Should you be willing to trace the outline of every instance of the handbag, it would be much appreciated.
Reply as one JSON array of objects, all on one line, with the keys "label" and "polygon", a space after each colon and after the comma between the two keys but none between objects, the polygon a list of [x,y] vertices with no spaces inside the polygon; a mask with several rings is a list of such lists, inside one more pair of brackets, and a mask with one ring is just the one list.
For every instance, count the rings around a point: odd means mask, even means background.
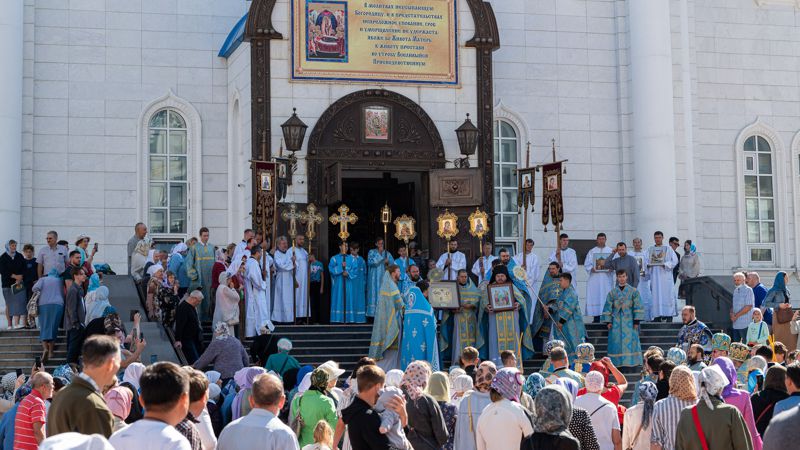
[{"label": "handbag", "polygon": [[28,317],[32,319],[39,316],[39,302],[41,291],[33,291],[31,298],[27,304],[27,309]]},{"label": "handbag", "polygon": [[791,321],[794,314],[794,311],[790,308],[783,309],[779,308],[775,308],[774,313],[775,319],[777,323],[782,324],[787,323]]},{"label": "handbag", "polygon": [[301,434],[302,430],[305,426],[305,422],[301,415],[302,394],[298,401],[298,409],[291,423],[291,428],[295,435],[299,437]]}]

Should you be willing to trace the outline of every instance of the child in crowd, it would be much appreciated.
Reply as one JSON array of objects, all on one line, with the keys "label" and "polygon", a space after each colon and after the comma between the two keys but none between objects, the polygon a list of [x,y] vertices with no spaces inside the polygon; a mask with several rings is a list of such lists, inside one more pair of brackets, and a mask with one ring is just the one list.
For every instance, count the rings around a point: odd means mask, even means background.
[{"label": "child in crowd", "polygon": [[752,321],[748,326],[747,336],[746,337],[748,346],[753,347],[757,345],[766,345],[769,337],[769,329],[767,325],[763,320],[763,315],[760,309],[754,307],[752,315]]},{"label": "child in crowd", "polygon": [[175,312],[180,300],[178,293],[180,285],[175,274],[171,271],[167,271],[164,277],[159,298],[160,302],[159,307],[161,311],[162,321],[165,325],[170,326],[174,323],[175,317]]},{"label": "child in crowd", "polygon": [[399,415],[394,411],[388,408],[389,401],[395,396],[403,397],[403,393],[398,387],[385,387],[381,392],[379,397],[373,409],[378,412],[381,418],[381,424],[379,428],[380,433],[387,435],[391,449],[396,449],[405,450],[407,441],[401,424]]},{"label": "child in crowd", "polygon": [[333,446],[333,431],[328,423],[324,420],[320,420],[316,425],[313,432],[314,444],[310,444],[303,447],[302,450],[330,450]]}]

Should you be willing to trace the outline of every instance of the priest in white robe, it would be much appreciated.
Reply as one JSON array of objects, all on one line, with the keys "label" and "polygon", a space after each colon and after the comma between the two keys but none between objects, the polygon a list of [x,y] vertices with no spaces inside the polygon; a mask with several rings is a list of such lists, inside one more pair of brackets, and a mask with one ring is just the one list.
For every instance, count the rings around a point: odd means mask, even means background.
[{"label": "priest in white robe", "polygon": [[519,253],[513,258],[517,265],[525,267],[526,275],[526,282],[530,292],[534,293],[539,290],[533,288],[539,280],[540,270],[540,266],[538,256],[533,252],[534,242],[531,238],[525,241],[525,249],[523,253]]},{"label": "priest in white robe", "polygon": [[[478,281],[479,286],[483,281],[487,281],[490,279],[492,270],[492,262],[498,258],[492,254],[492,244],[488,242],[484,242],[482,250],[482,254],[474,263],[470,272],[475,275]],[[483,271],[480,270],[482,266]]]},{"label": "priest in white robe", "polygon": [[269,296],[270,288],[269,277],[265,275],[265,269],[268,274],[269,268],[263,268],[259,262],[262,255],[262,251],[259,247],[255,247],[252,251],[250,256],[246,262],[244,278],[246,311],[245,316],[245,337],[252,337],[257,336],[261,327],[266,327],[270,330],[274,330],[274,326],[270,318],[270,301]]},{"label": "priest in white robe", "polygon": [[571,281],[573,288],[577,289],[577,273],[576,273],[578,265],[577,255],[574,249],[569,248],[569,237],[566,233],[562,233],[559,238],[559,248],[550,253],[549,262],[556,262],[560,265],[562,273],[569,273],[573,279]]},{"label": "priest in white robe", "polygon": [[466,270],[466,258],[464,254],[458,250],[458,242],[453,240],[449,242],[449,251],[441,255],[437,262],[436,267],[444,272],[443,280],[453,281],[457,281],[457,275],[459,270]]},{"label": "priest in white robe", "polygon": [[290,249],[290,252],[294,252],[296,259],[296,278],[298,286],[296,292],[296,313],[297,317],[309,317],[308,304],[308,282],[309,284],[308,273],[309,266],[308,259],[308,252],[303,248],[305,244],[305,239],[304,235],[297,235],[295,238],[295,245],[294,249]]},{"label": "priest in white robe", "polygon": [[629,255],[637,259],[640,264],[640,273],[639,282],[637,286],[645,313],[646,319],[648,321],[652,320],[651,312],[652,296],[650,289],[650,282],[645,271],[645,261],[647,261],[647,252],[643,248],[642,238],[637,237],[633,239],[633,249],[628,251]]},{"label": "priest in white robe", "polygon": [[231,259],[232,263],[228,268],[227,272],[232,276],[236,274],[239,266],[239,263],[244,255],[244,253],[248,248],[248,244],[250,240],[254,237],[254,232],[250,229],[246,229],[244,232],[243,239],[241,242],[237,243],[235,248]]},{"label": "priest in white robe", "polygon": [[596,246],[589,251],[584,262],[584,267],[589,276],[587,283],[586,296],[586,315],[594,317],[594,322],[599,322],[599,316],[602,314],[608,292],[612,289],[614,281],[614,273],[603,268],[604,266],[604,258],[600,255],[605,255],[606,258],[611,257],[612,249],[606,245],[606,237],[605,233],[598,233],[596,240]]},{"label": "priest in white robe", "polygon": [[277,248],[273,257],[276,269],[274,306],[272,317],[276,322],[288,323],[294,321],[293,298],[296,294],[296,290],[300,286],[295,284],[293,273],[295,269],[296,257],[293,253],[285,236],[282,236],[277,239]]},{"label": "priest in white robe", "polygon": [[663,233],[657,230],[654,235],[654,245],[647,250],[646,267],[646,276],[650,283],[651,298],[650,315],[654,321],[672,321],[672,317],[676,315],[676,306],[675,289],[672,269],[679,263],[674,251],[663,243]]}]

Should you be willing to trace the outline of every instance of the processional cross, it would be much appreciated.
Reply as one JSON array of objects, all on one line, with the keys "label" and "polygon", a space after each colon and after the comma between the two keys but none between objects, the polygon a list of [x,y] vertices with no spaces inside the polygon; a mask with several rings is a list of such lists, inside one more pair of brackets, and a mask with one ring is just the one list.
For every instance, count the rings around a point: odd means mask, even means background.
[{"label": "processional cross", "polygon": [[[300,213],[300,217],[299,219],[301,223],[306,224],[306,236],[308,239],[308,250],[309,256],[312,252],[312,242],[316,235],[316,226],[322,223],[323,217],[317,213],[317,207],[312,203],[307,206],[307,207],[305,212]],[[306,294],[306,310],[310,312],[310,288]],[[309,287],[310,285],[311,267],[309,262],[309,266],[307,272],[307,281]],[[310,320],[310,314],[307,321],[308,324]]]},{"label": "processional cross", "polygon": [[301,217],[301,213],[297,213],[297,207],[295,203],[291,203],[288,210],[284,210],[281,214],[282,219],[289,222],[289,228],[288,233],[292,240],[292,251],[293,267],[292,271],[293,283],[293,313],[294,321],[296,324],[297,318],[296,314],[297,304],[296,293],[298,286],[298,282],[296,278],[295,246],[297,231],[297,222]]},{"label": "processional cross", "polygon": [[[349,237],[348,224],[355,224],[359,218],[354,214],[349,214],[349,208],[343,204],[338,208],[338,214],[332,214],[329,218],[330,223],[333,225],[339,225],[341,231],[337,234],[345,245],[348,237]],[[346,285],[344,281],[344,277],[342,277],[342,288],[343,310],[343,322],[347,323],[347,309],[346,301],[347,297],[346,292]],[[347,255],[346,253],[342,255],[342,266],[343,272],[346,271],[346,265]]]}]

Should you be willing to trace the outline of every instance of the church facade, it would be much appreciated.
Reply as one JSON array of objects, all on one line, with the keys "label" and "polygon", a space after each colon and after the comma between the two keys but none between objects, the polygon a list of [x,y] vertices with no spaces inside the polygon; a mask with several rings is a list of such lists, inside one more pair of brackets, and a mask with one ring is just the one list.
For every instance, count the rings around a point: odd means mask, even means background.
[{"label": "church facade", "polygon": [[[469,186],[466,203],[452,202],[460,217],[479,206],[494,213],[491,224],[495,245],[520,249],[523,236],[534,239],[540,260],[546,259],[556,242],[553,227],[541,225],[542,172],[536,174],[535,209],[526,222],[518,212],[518,169],[559,159],[566,160],[563,178],[564,230],[574,240],[591,240],[601,231],[613,242],[641,237],[648,247],[656,230],[696,243],[704,274],[721,275],[740,268],[796,273],[800,257],[800,90],[800,41],[797,0],[696,1],[692,0],[435,0],[411,2],[185,0],[0,0],[10,20],[0,24],[0,46],[8,63],[0,67],[0,128],[3,132],[0,153],[6,163],[0,212],[2,236],[44,246],[45,233],[52,228],[69,241],[85,233],[101,244],[99,258],[121,272],[126,260],[125,245],[137,221],[147,223],[152,238],[167,243],[195,236],[201,226],[209,227],[213,244],[234,243],[253,222],[253,159],[289,158],[280,127],[295,110],[308,129],[282,203],[316,203],[327,217],[343,202],[362,212],[355,229],[363,248],[383,232],[378,209],[385,204],[417,219],[418,243],[435,254],[443,247],[432,224],[448,203],[440,188],[451,174]],[[356,61],[361,44],[352,25],[371,2],[372,11],[388,4],[430,5],[449,11],[453,66],[441,80],[418,75],[392,78],[382,72],[325,76],[339,60]],[[476,153],[463,158],[455,131],[468,116],[481,131]],[[324,222],[315,245],[326,258],[336,245],[336,230]],[[297,52],[327,64],[317,77],[297,60]],[[313,6],[350,8],[347,13],[305,17]],[[460,242],[472,241],[461,224]],[[396,59],[413,61],[420,56],[409,53]],[[315,36],[299,46],[295,41],[300,36]]]}]

